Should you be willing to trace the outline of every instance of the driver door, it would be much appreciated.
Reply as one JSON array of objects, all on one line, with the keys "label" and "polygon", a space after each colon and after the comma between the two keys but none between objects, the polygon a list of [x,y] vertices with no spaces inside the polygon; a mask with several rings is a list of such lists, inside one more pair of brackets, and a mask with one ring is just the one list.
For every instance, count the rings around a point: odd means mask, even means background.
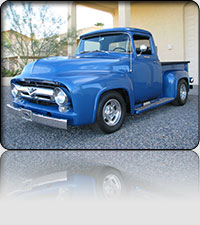
[{"label": "driver door", "polygon": [[[134,58],[133,56],[133,65],[132,78],[133,82],[135,99],[135,103],[138,103],[154,99],[161,95],[162,89],[162,71],[160,63],[155,50],[153,49],[154,44],[151,36],[138,34],[134,34],[133,36],[135,51],[136,53]],[[147,46],[147,50],[145,52],[141,53],[140,48],[141,45],[145,45]]]}]

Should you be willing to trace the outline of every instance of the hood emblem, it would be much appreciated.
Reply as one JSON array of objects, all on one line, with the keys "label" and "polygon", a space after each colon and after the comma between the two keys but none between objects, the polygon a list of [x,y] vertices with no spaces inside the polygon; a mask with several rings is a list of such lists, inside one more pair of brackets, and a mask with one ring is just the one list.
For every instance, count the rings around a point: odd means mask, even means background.
[{"label": "hood emblem", "polygon": [[32,96],[33,94],[37,89],[33,87],[28,87],[27,90],[29,95]]}]

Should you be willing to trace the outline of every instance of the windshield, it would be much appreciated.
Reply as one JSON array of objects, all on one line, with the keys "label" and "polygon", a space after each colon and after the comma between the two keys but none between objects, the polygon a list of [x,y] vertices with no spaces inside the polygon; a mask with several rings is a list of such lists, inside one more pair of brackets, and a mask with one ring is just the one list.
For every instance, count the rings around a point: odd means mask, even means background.
[{"label": "windshield", "polygon": [[77,48],[76,53],[76,54],[80,54],[90,52],[111,52],[126,53],[130,53],[131,51],[130,39],[128,35],[129,34],[108,34],[104,35],[101,35],[83,38],[80,42]]}]

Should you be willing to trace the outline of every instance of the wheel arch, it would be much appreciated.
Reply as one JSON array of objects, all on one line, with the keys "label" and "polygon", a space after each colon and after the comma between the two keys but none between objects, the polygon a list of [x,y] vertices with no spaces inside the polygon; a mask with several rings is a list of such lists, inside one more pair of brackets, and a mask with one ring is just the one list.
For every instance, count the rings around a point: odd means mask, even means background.
[{"label": "wheel arch", "polygon": [[177,71],[173,70],[175,71],[168,71],[163,74],[163,96],[168,97],[172,97],[176,98],[177,94],[177,90],[179,81],[181,80],[185,80],[187,84],[188,90],[189,92],[189,77],[187,72],[185,71]]},{"label": "wheel arch", "polygon": [[[182,78],[181,78],[177,81],[180,82],[181,80],[185,80],[187,84],[188,92],[189,90],[189,83],[188,78],[184,77]],[[178,83],[177,84],[178,86]]]},{"label": "wheel arch", "polygon": [[178,85],[181,80],[185,80],[187,84],[187,91],[189,91],[189,77],[185,75],[186,76],[182,75],[183,76],[180,75],[178,76],[177,77],[176,82],[175,86],[176,84],[175,89],[175,96],[176,98],[177,94]]},{"label": "wheel arch", "polygon": [[129,92],[126,88],[113,88],[111,89],[104,89],[97,94],[95,102],[93,117],[92,122],[93,120],[93,124],[95,122],[96,118],[97,111],[98,105],[102,97],[107,94],[113,91],[114,91],[120,94],[123,98],[125,102],[126,106],[126,111],[131,114],[133,110],[132,109],[133,107],[132,102],[134,101],[131,101],[131,96]]}]

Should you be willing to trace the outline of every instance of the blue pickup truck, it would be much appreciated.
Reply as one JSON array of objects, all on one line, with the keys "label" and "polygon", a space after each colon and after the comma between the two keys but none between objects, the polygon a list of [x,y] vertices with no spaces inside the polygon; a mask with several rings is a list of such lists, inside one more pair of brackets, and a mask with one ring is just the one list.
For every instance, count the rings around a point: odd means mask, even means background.
[{"label": "blue pickup truck", "polygon": [[114,28],[95,31],[82,35],[78,46],[75,55],[71,57],[65,57],[61,56],[44,58],[26,65],[22,73],[11,80],[11,90],[13,98],[13,106],[7,105],[9,110],[26,120],[60,128],[67,129],[67,124],[76,126],[79,125],[97,123],[99,127],[104,133],[111,133],[117,131],[122,125],[127,113],[131,115],[138,114],[142,112],[162,105],[171,102],[175,105],[183,106],[187,100],[189,90],[192,86],[193,78],[188,76],[188,61],[166,62],[160,62],[157,53],[156,47],[151,33],[145,30],[132,28]]}]

